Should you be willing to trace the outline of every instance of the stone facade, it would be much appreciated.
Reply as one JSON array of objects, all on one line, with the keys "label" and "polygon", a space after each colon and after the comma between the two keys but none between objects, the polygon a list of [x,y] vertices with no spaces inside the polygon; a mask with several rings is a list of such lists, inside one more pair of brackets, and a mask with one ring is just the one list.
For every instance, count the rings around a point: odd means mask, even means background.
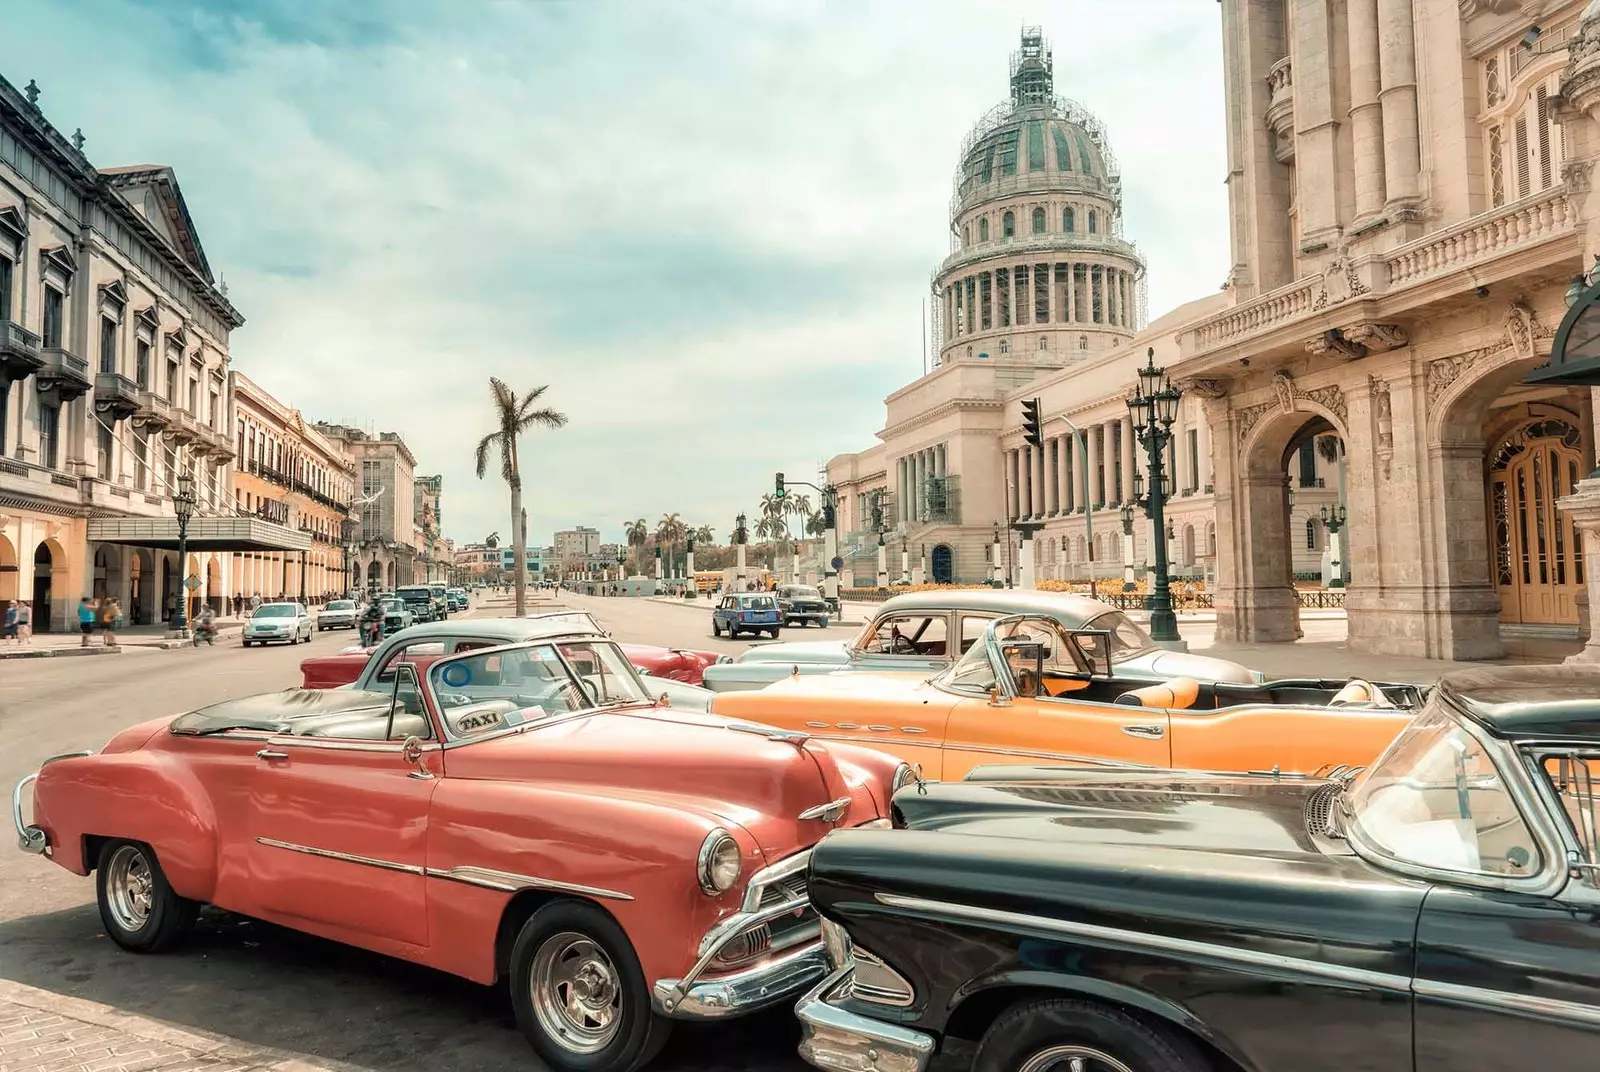
[{"label": "stone facade", "polygon": [[428,580],[422,558],[416,514],[416,459],[400,435],[392,432],[371,434],[349,426],[319,423],[315,430],[352,457],[358,481],[353,516],[357,522],[355,559],[357,576],[367,589],[391,590],[400,585],[421,583]]}]

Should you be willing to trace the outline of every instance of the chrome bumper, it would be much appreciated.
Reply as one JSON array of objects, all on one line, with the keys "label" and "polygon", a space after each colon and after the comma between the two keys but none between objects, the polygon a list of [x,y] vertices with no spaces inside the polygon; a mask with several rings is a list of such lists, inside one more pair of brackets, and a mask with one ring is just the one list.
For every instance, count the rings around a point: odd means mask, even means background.
[{"label": "chrome bumper", "polygon": [[[25,823],[23,812],[23,801],[25,793],[37,780],[40,775],[37,771],[23,777],[14,788],[12,796],[12,813],[20,850],[30,854],[45,854],[49,846],[48,838],[44,831],[35,826]],[[89,756],[92,752],[86,750],[54,755],[45,760],[40,767],[61,759]]]},{"label": "chrome bumper", "polygon": [[660,980],[652,987],[652,1003],[657,1012],[676,1019],[711,1020],[743,1015],[790,998],[826,973],[827,959],[821,943],[814,943],[770,959],[754,968],[685,986],[680,980]]},{"label": "chrome bumper", "polygon": [[796,1014],[802,1026],[802,1038],[799,1048],[800,1056],[815,1067],[833,1072],[925,1072],[936,1047],[935,1039],[928,1034],[854,1014],[830,1003],[829,999],[849,982],[854,968],[847,966],[835,971],[797,1003]]}]

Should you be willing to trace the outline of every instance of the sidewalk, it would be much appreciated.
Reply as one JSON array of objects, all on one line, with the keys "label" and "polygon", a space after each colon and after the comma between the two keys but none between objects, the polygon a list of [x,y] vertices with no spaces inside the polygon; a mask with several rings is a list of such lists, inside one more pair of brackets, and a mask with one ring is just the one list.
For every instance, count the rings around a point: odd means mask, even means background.
[{"label": "sidewalk", "polygon": [[288,1053],[198,1035],[149,1018],[125,1013],[104,1005],[0,980],[0,1072],[335,1072],[355,1066],[317,1063]]},{"label": "sidewalk", "polygon": [[[116,631],[117,647],[106,647],[98,633],[92,636],[89,646],[83,647],[81,634],[74,632],[35,633],[26,643],[0,642],[0,659],[67,657],[119,654],[121,648],[170,649],[186,646],[191,642],[170,637],[170,629],[165,624],[130,627]],[[244,620],[230,617],[219,617],[216,621],[220,640],[237,635],[242,629]]]}]

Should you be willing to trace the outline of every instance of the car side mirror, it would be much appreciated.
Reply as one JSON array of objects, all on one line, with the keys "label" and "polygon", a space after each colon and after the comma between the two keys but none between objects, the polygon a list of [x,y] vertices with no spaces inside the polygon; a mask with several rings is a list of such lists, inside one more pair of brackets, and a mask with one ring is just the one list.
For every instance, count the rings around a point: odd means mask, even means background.
[{"label": "car side mirror", "polygon": [[989,701],[989,706],[994,707],[1007,707],[1011,706],[1011,701],[1003,695],[997,687],[990,690]]}]

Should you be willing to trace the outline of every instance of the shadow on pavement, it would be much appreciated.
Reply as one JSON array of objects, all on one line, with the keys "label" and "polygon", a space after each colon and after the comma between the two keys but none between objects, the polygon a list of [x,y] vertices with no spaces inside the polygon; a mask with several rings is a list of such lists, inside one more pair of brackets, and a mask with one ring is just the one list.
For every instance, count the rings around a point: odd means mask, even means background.
[{"label": "shadow on pavement", "polygon": [[[192,938],[177,951],[154,957],[124,952],[105,937],[94,905],[0,923],[0,978],[149,1017],[201,1033],[372,1069],[463,1072],[492,1068],[541,1068],[516,1027],[505,993],[418,966],[228,914],[207,910]],[[787,1007],[717,1026],[680,1025],[652,1072],[801,1072],[810,1068],[794,1054],[799,1032]]]}]

